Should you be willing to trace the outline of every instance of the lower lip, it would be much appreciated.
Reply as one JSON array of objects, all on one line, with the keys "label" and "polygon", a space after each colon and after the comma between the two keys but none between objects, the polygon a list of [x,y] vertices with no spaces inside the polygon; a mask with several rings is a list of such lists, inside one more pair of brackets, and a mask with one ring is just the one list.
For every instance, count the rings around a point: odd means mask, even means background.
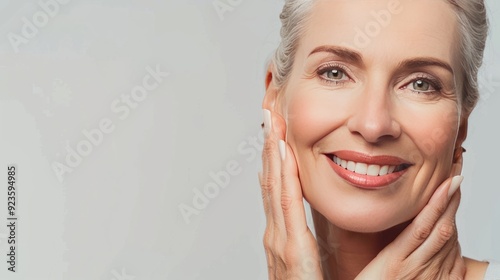
[{"label": "lower lip", "polygon": [[362,175],[345,169],[334,162],[332,160],[330,157],[325,155],[329,163],[335,172],[342,178],[352,185],[364,189],[380,189],[386,187],[400,178],[408,169],[406,169],[396,172],[391,173],[386,175],[378,176]]}]

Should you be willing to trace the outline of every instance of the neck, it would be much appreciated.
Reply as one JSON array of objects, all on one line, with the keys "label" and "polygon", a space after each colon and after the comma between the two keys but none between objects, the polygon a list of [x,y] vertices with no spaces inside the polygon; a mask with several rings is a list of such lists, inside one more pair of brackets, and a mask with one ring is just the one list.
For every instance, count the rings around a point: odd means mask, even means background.
[{"label": "neck", "polygon": [[408,224],[409,222],[401,224],[381,232],[369,233],[364,233],[354,232],[342,229],[332,224],[322,215],[312,208],[311,209],[314,221],[315,230],[320,253],[324,278],[326,280],[342,280],[353,279],[376,257],[379,252],[397,237]]}]

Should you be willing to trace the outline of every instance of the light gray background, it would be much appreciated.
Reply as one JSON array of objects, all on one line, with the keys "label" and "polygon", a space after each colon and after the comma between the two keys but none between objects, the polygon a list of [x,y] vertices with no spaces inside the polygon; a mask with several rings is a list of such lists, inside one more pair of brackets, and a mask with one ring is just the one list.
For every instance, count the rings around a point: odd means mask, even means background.
[{"label": "light gray background", "polygon": [[[167,0],[137,0],[91,1],[67,0],[50,19],[15,50],[8,34],[22,34],[23,18],[33,21],[33,16],[43,10],[37,1],[0,0],[0,170],[13,162],[18,168],[18,273],[8,272],[4,260],[0,266],[0,279],[137,279],[266,279],[267,271],[262,239],[265,223],[257,176],[260,165],[260,149],[250,145],[251,139],[259,136],[262,118],[260,109],[264,90],[264,63],[278,43],[279,15],[282,4],[280,0]],[[498,121],[500,117],[500,1],[487,0],[492,28],[480,81],[483,96],[471,119],[464,170],[463,196],[458,218],[460,239],[464,255],[479,259],[500,259],[500,185],[497,180],[500,136]],[[103,138],[61,182],[51,167],[55,162],[64,163],[68,145],[73,148],[86,139],[81,131],[96,129],[105,117],[113,123],[114,130]],[[230,176],[230,183],[211,199],[207,205],[187,223],[179,210],[180,204],[191,205],[195,192],[213,181],[210,172],[219,172],[235,161],[241,173]],[[111,108],[113,102],[142,83],[149,67],[157,67],[170,74],[123,120]],[[6,188],[1,188],[0,201],[0,259],[7,259]],[[216,2],[229,4],[232,8],[219,16],[214,6]],[[6,171],[1,172],[2,184],[6,185]]]}]

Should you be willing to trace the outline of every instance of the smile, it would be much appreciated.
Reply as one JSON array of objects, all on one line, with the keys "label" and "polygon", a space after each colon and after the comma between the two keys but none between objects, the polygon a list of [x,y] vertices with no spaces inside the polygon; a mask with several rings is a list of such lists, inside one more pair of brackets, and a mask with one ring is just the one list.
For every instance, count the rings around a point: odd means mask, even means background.
[{"label": "smile", "polygon": [[382,176],[403,170],[410,166],[406,164],[396,165],[384,165],[370,164],[345,160],[333,154],[331,160],[343,168],[361,175],[378,176]]},{"label": "smile", "polygon": [[368,189],[373,189],[382,188],[394,182],[404,174],[411,165],[411,164],[397,157],[389,156],[373,156],[351,151],[339,151],[331,154],[325,154],[331,167],[339,176],[352,185],[359,188]]}]

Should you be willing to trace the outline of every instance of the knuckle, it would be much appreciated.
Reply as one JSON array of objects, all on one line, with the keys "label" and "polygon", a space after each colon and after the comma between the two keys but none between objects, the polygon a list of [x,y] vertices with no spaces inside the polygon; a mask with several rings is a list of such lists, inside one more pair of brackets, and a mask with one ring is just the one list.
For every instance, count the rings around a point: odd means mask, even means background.
[{"label": "knuckle", "polygon": [[265,160],[266,157],[270,157],[274,156],[277,152],[276,149],[277,145],[276,141],[274,141],[271,137],[267,139],[265,144],[264,145],[262,155],[263,160]]},{"label": "knuckle", "polygon": [[430,235],[432,228],[431,226],[424,222],[418,222],[415,226],[414,230],[412,232],[413,238],[419,241],[423,241],[424,240]]},{"label": "knuckle", "polygon": [[262,198],[264,211],[266,214],[266,219],[270,219],[269,218],[267,214],[271,213],[271,206],[269,202],[270,198],[268,193],[266,192],[262,192]]},{"label": "knuckle", "polygon": [[263,240],[263,244],[266,251],[273,251],[273,242],[272,233],[268,230],[266,230],[264,234]]},{"label": "knuckle", "polygon": [[287,182],[288,176],[285,172],[281,172],[280,176],[281,182]]},{"label": "knuckle", "polygon": [[272,190],[279,182],[275,177],[271,176],[267,176],[264,181],[262,185],[262,189],[269,192],[272,191]]},{"label": "knuckle", "polygon": [[286,193],[282,193],[281,198],[281,206],[283,211],[285,215],[288,215],[291,209],[293,204],[293,200],[291,196],[290,195]]},{"label": "knuckle", "polygon": [[443,214],[446,210],[447,208],[447,204],[445,203],[439,203],[439,204],[435,206],[434,210],[436,215],[439,216]]},{"label": "knuckle", "polygon": [[454,225],[453,225],[448,222],[444,223],[445,224],[440,225],[438,231],[439,235],[438,235],[440,243],[444,243],[451,239],[451,238],[455,233],[455,229]]}]

